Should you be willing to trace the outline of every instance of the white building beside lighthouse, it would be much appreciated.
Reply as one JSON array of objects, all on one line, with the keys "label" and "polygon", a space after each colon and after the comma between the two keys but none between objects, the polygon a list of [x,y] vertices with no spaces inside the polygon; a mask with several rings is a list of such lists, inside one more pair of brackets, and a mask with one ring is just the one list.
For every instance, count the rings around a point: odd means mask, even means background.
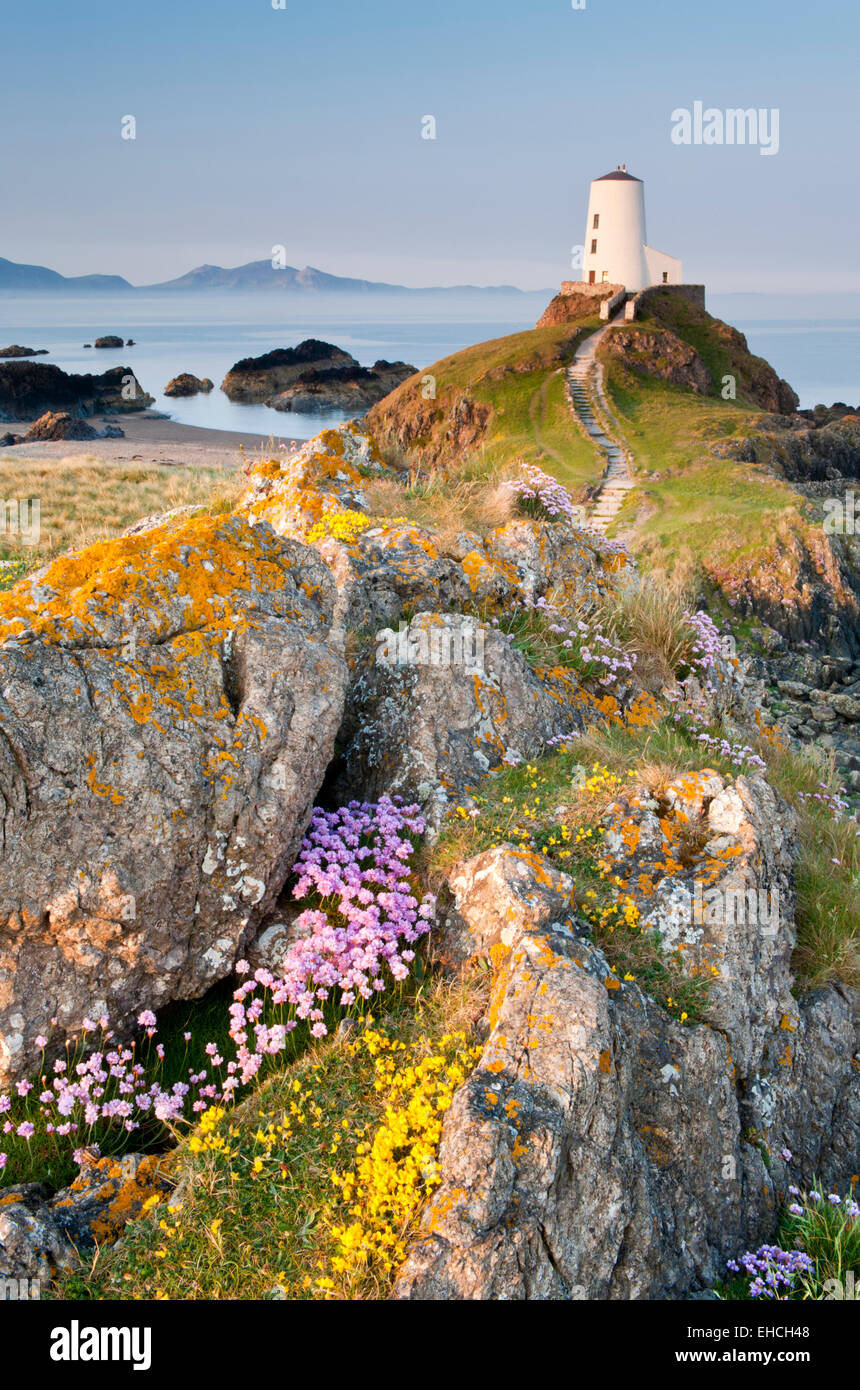
[{"label": "white building beside lighthouse", "polygon": [[622,285],[629,292],[637,292],[654,285],[682,283],[682,262],[647,245],[643,182],[627,172],[626,165],[618,165],[616,170],[591,182],[588,207],[582,281],[594,285],[604,283]]}]

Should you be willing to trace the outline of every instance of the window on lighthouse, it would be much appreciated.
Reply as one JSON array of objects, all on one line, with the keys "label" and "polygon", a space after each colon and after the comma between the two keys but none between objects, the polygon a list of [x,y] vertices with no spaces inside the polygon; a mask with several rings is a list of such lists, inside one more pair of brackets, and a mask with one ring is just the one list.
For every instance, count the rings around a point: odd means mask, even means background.
[{"label": "window on lighthouse", "polygon": [[609,274],[608,270],[603,270],[601,276],[602,283],[608,283],[609,279]]},{"label": "window on lighthouse", "polygon": [[597,240],[592,238],[591,247],[591,254],[595,254],[597,251]]},{"label": "window on lighthouse", "polygon": [[595,212],[593,219],[593,230],[597,230],[599,226],[599,214]]}]

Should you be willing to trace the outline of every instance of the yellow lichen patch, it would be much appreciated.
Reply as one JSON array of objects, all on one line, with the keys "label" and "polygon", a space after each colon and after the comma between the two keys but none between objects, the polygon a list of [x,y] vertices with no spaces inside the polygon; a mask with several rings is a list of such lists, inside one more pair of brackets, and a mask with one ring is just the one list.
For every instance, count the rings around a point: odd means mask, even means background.
[{"label": "yellow lichen patch", "polygon": [[94,757],[90,756],[88,760],[89,770],[87,774],[87,782],[94,795],[102,798],[111,800],[115,805],[121,804],[125,798],[118,790],[106,784],[98,782],[96,775]]},{"label": "yellow lichen patch", "polygon": [[122,1160],[107,1158],[98,1159],[85,1152],[78,1178],[72,1183],[67,1195],[58,1199],[56,1206],[72,1207],[84,1204],[84,1210],[91,1205],[95,1213],[90,1222],[90,1234],[97,1243],[115,1241],[128,1222],[136,1219],[158,1202],[170,1186],[166,1162],[162,1156],[147,1156],[141,1159],[134,1173],[128,1176]]},{"label": "yellow lichen patch", "polygon": [[662,715],[661,708],[653,695],[646,691],[641,691],[635,696],[626,712],[625,721],[629,728],[639,728],[650,727],[657,723]]},{"label": "yellow lichen patch", "polygon": [[205,517],[177,518],[140,535],[101,542],[53,561],[38,581],[27,579],[0,597],[0,642],[27,635],[42,641],[70,647],[105,646],[104,630],[116,626],[117,615],[127,615],[137,642],[164,642],[176,630],[183,635],[206,628],[216,630],[220,636],[248,622],[235,598],[281,590],[289,583],[284,553],[238,519]]}]

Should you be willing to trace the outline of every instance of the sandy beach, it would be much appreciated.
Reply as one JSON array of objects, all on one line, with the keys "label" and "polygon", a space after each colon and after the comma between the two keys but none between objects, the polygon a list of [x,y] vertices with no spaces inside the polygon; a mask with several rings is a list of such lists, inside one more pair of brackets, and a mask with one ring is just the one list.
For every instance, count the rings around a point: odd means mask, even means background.
[{"label": "sandy beach", "polygon": [[[81,458],[113,464],[137,463],[189,468],[216,467],[232,470],[242,466],[242,450],[246,458],[257,459],[261,454],[279,456],[282,446],[300,448],[303,441],[280,435],[275,438],[258,434],[211,429],[181,424],[150,410],[138,414],[94,416],[87,421],[98,431],[111,424],[124,429],[125,437],[88,440],[36,441],[0,448],[0,465],[5,460]],[[21,422],[3,422],[2,432],[25,434],[33,421]]]}]

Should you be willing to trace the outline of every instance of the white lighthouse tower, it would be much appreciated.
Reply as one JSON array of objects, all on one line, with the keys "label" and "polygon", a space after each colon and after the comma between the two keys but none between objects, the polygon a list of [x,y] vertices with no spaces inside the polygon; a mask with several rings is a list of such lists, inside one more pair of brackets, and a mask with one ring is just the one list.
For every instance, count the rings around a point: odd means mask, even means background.
[{"label": "white lighthouse tower", "polygon": [[591,182],[588,207],[582,280],[589,284],[611,283],[624,286],[628,292],[636,292],[656,284],[678,284],[682,282],[682,262],[647,245],[643,182],[627,172],[626,165],[619,165],[615,170]]}]

